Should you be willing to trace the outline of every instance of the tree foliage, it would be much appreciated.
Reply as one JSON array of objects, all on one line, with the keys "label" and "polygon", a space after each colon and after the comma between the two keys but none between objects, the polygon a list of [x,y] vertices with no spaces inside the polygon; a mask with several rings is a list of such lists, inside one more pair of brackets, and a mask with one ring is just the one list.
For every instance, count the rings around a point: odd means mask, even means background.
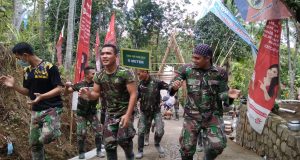
[{"label": "tree foliage", "polygon": [[163,10],[162,9],[156,2],[149,0],[143,0],[137,2],[132,9],[128,12],[126,16],[127,24],[127,29],[130,35],[130,37],[134,46],[134,48],[141,48],[147,46],[151,39],[153,35],[158,35],[162,27],[163,14]]}]

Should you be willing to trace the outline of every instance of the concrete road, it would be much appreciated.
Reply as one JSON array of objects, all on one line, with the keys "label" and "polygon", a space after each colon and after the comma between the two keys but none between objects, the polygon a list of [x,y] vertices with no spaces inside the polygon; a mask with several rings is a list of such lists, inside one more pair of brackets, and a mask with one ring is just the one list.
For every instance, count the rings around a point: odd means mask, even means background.
[{"label": "concrete road", "polygon": [[[154,137],[153,139],[154,134],[150,132],[150,144],[149,146],[145,146],[144,151],[144,156],[141,160],[180,160],[179,146],[178,137],[179,137],[182,126],[183,121],[182,116],[179,121],[173,120],[165,120],[165,134],[162,140],[161,144],[164,148],[166,153],[166,157],[164,158],[159,158],[159,155],[154,146]],[[253,152],[243,148],[232,141],[228,139],[227,147],[222,154],[218,157],[217,156],[217,160],[262,160],[262,158],[257,155]],[[124,153],[121,147],[119,145],[118,148],[118,156],[119,160],[125,160]],[[194,156],[194,160],[202,160],[203,154],[203,152],[197,152]],[[134,141],[134,152],[137,153],[137,136],[135,136]],[[96,157],[92,158],[89,159],[94,160],[100,159],[100,158]],[[136,126],[138,119],[135,119],[135,126]],[[107,159],[105,158],[101,158],[102,159]],[[95,150],[93,153],[95,154]]]}]

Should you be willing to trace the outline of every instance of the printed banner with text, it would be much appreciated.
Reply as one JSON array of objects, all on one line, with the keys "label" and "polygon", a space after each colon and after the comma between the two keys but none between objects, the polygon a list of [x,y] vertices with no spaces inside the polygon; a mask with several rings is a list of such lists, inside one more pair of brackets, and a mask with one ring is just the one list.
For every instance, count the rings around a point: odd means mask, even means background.
[{"label": "printed banner with text", "polygon": [[256,53],[257,49],[252,39],[248,33],[244,28],[232,14],[224,5],[220,0],[215,0],[214,4],[213,2],[211,9],[209,10],[216,15],[220,20],[222,20],[224,24],[225,24],[240,37],[249,45],[250,45],[253,51],[255,51],[256,52],[252,53],[254,58],[256,57]]},{"label": "printed banner with text", "polygon": [[274,105],[277,95],[279,87],[279,54],[281,31],[281,25],[280,20],[269,20],[266,25],[264,31],[257,57],[254,72],[251,79],[249,87],[248,102],[248,106],[247,114],[250,124],[255,131],[261,134],[263,130],[266,119],[268,116]]},{"label": "printed banner with text", "polygon": [[91,14],[92,0],[83,0],[81,14],[79,30],[78,42],[77,47],[76,63],[75,70],[75,76],[74,83],[76,83],[84,79],[84,69],[88,64],[89,52],[90,34],[91,18]]},{"label": "printed banner with text", "polygon": [[284,4],[279,0],[235,0],[235,3],[243,19],[248,22],[252,22],[265,20],[280,19],[291,17],[291,14]]}]

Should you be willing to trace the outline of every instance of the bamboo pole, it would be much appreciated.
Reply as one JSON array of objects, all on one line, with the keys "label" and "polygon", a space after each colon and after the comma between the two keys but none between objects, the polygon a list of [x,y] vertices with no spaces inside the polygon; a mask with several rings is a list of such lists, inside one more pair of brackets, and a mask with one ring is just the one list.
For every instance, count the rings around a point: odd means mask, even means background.
[{"label": "bamboo pole", "polygon": [[224,66],[223,65],[226,59],[229,54],[229,52],[230,54],[233,47],[236,43],[236,41],[235,41],[230,48],[223,60],[221,64],[220,65],[220,66]]},{"label": "bamboo pole", "polygon": [[178,45],[175,37],[175,34],[172,35],[173,42],[175,49],[175,53],[180,63],[185,63],[184,59],[181,53]]},{"label": "bamboo pole", "polygon": [[225,45],[222,49],[216,61],[215,62],[216,65],[224,49],[228,42],[231,37],[228,37],[228,38],[225,43]]},{"label": "bamboo pole", "polygon": [[218,47],[220,40],[221,39],[219,39],[215,48],[214,53],[213,51],[213,56],[212,56],[213,58]]},{"label": "bamboo pole", "polygon": [[70,127],[70,135],[69,136],[70,144],[72,144],[72,140],[73,128],[73,111],[71,108],[71,114]]},{"label": "bamboo pole", "polygon": [[163,58],[162,63],[159,68],[158,74],[161,74],[165,65],[165,63],[170,51],[170,49],[173,43],[172,39],[170,37],[168,45]]},{"label": "bamboo pole", "polygon": [[289,70],[290,84],[290,92],[289,97],[290,99],[294,98],[294,75],[293,77],[294,71],[292,67],[291,52],[290,46],[290,42],[289,27],[288,20],[286,20],[286,25],[287,39],[287,43],[288,59],[288,66]]}]

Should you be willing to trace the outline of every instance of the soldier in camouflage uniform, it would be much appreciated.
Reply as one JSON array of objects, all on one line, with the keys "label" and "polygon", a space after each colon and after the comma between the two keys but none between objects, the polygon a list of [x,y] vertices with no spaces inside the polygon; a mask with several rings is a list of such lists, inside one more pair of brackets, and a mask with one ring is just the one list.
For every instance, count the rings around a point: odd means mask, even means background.
[{"label": "soldier in camouflage uniform", "polygon": [[185,113],[183,127],[180,138],[179,139],[181,147],[180,151],[183,160],[191,160],[196,150],[197,141],[198,135],[203,128],[203,133],[204,135],[203,140],[205,156],[204,157],[205,160],[213,160],[220,154],[226,146],[226,139],[223,128],[221,127],[222,121],[220,117],[218,101],[228,101],[227,73],[222,69],[212,65],[212,50],[207,44],[200,44],[195,47],[192,57],[192,64],[186,64],[179,68],[177,74],[171,82],[170,95],[173,95],[181,86],[184,79],[187,84],[187,89],[188,95],[185,107],[184,108]]},{"label": "soldier in camouflage uniform", "polygon": [[[77,115],[76,119],[77,127],[77,139],[79,155],[79,159],[84,159],[85,157],[85,153],[84,146],[87,133],[87,125],[90,124],[95,133],[95,142],[97,150],[96,152],[98,157],[102,158],[105,156],[103,152],[101,152],[101,141],[102,135],[101,122],[97,115],[98,110],[97,110],[96,106],[99,101],[97,100],[87,100],[83,98],[79,97],[78,99],[77,110]],[[93,87],[94,81],[93,83],[93,79],[95,72],[95,68],[91,67],[87,67],[84,69],[84,73],[85,79],[82,81],[73,85],[73,86],[68,83],[66,83],[65,87],[65,94],[68,94],[79,90],[84,87],[89,87],[89,88]]]},{"label": "soldier in camouflage uniform", "polygon": [[108,160],[117,160],[117,145],[119,144],[123,149],[125,153],[126,159],[130,160],[134,160],[133,146],[133,142],[132,140],[135,134],[135,130],[133,126],[134,119],[133,115],[133,111],[136,103],[137,93],[134,74],[131,70],[116,64],[117,50],[115,46],[110,44],[103,45],[100,55],[101,61],[104,67],[100,72],[95,75],[94,80],[94,84],[93,91],[89,91],[84,88],[80,90],[79,94],[80,96],[85,95],[90,99],[98,99],[101,94],[102,101],[101,99],[102,106],[106,108],[106,116],[103,128],[103,138]]},{"label": "soldier in camouflage uniform", "polygon": [[28,43],[22,42],[15,45],[12,51],[15,54],[16,58],[28,64],[28,66],[24,68],[24,73],[23,86],[18,86],[12,76],[0,76],[0,83],[8,87],[13,89],[22,94],[30,97],[31,101],[27,102],[31,107],[31,115],[30,130],[29,141],[33,160],[41,160],[45,159],[44,152],[44,144],[47,144],[51,142],[61,135],[60,128],[60,115],[62,111],[62,100],[60,95],[62,86],[60,75],[57,67],[54,65],[41,59],[35,55],[32,47]]},{"label": "soldier in camouflage uniform", "polygon": [[160,155],[160,157],[164,157],[164,151],[162,147],[160,146],[160,142],[163,136],[164,132],[164,124],[162,120],[161,110],[160,105],[161,98],[160,94],[160,90],[164,90],[163,89],[167,90],[168,88],[168,84],[149,75],[149,72],[146,70],[138,70],[137,73],[140,82],[138,86],[138,101],[140,101],[140,112],[141,110],[138,126],[138,153],[136,157],[137,159],[141,159],[143,156],[144,139],[145,133],[150,130],[152,120],[154,120],[156,129],[155,131],[154,140],[155,146],[158,151]]}]

